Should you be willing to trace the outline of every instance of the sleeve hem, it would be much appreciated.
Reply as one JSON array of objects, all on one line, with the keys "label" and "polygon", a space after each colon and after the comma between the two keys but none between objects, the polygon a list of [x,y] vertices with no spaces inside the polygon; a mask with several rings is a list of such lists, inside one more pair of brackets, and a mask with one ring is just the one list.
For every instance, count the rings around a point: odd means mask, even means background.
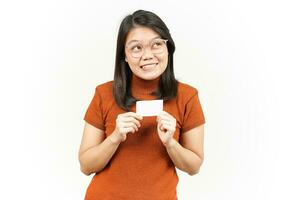
[{"label": "sleeve hem", "polygon": [[184,133],[198,126],[202,125],[206,123],[205,119],[204,121],[201,121],[200,123],[200,121],[187,127],[183,128],[181,132]]},{"label": "sleeve hem", "polygon": [[105,130],[104,125],[96,123],[86,118],[84,118],[85,121],[98,129],[103,130]]}]

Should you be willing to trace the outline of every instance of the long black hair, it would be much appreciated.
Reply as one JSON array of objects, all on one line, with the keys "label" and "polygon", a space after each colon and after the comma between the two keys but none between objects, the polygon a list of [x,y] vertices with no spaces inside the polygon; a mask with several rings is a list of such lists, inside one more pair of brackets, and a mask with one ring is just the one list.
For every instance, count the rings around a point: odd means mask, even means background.
[{"label": "long black hair", "polygon": [[175,78],[173,66],[173,54],[175,50],[175,45],[173,40],[170,34],[169,30],[163,21],[157,15],[152,12],[143,10],[138,10],[131,14],[126,16],[122,21],[120,25],[118,34],[117,43],[115,63],[114,79],[113,86],[113,94],[115,99],[118,106],[127,111],[130,111],[129,107],[135,103],[137,99],[134,98],[131,93],[131,84],[132,72],[128,64],[125,60],[125,44],[126,38],[128,34],[131,29],[137,26],[142,26],[150,28],[157,33],[164,39],[168,40],[167,44],[168,54],[168,62],[167,67],[161,76],[159,84],[158,90],[153,93],[158,99],[168,100],[176,97],[177,93],[178,82]]}]

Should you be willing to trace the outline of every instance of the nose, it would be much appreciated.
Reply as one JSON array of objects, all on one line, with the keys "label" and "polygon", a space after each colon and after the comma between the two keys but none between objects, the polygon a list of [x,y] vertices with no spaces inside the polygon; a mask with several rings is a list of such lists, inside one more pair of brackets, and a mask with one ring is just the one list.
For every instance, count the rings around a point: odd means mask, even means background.
[{"label": "nose", "polygon": [[146,48],[143,49],[142,59],[145,60],[152,59],[153,58],[153,54],[151,50],[152,49]]}]

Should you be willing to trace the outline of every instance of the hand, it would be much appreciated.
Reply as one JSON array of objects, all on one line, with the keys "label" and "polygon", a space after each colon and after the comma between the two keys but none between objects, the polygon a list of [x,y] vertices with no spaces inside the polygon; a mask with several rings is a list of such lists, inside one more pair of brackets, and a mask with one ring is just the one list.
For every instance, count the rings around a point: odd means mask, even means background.
[{"label": "hand", "polygon": [[116,125],[115,129],[113,133],[113,136],[115,136],[113,140],[115,142],[122,142],[126,140],[126,137],[127,133],[138,131],[138,129],[141,125],[140,120],[142,120],[143,117],[133,112],[129,112],[125,113],[119,114],[116,120]]},{"label": "hand", "polygon": [[162,111],[157,117],[157,123],[158,121],[157,128],[157,129],[159,137],[164,145],[166,146],[170,145],[170,143],[174,142],[173,140],[173,136],[175,132],[176,128],[176,120],[173,116],[168,113],[164,111]]}]

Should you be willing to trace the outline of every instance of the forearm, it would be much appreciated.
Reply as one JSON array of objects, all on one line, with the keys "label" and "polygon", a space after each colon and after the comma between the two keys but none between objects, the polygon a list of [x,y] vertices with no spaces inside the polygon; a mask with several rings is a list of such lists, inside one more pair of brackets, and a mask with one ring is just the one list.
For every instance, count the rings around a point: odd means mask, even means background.
[{"label": "forearm", "polygon": [[80,155],[79,161],[80,159],[81,170],[84,174],[89,175],[92,173],[95,173],[100,171],[104,169],[104,168],[110,160],[111,158],[114,154],[118,147],[120,143],[120,139],[116,138],[114,134],[111,134],[110,136],[106,138],[103,142],[96,146],[89,149]]},{"label": "forearm", "polygon": [[203,162],[203,158],[200,157],[196,154],[190,150],[183,147],[182,147],[180,143],[179,143],[174,139],[172,139],[172,141],[165,145],[167,151],[169,155],[175,166],[181,170],[186,172],[191,175],[197,174]]}]

